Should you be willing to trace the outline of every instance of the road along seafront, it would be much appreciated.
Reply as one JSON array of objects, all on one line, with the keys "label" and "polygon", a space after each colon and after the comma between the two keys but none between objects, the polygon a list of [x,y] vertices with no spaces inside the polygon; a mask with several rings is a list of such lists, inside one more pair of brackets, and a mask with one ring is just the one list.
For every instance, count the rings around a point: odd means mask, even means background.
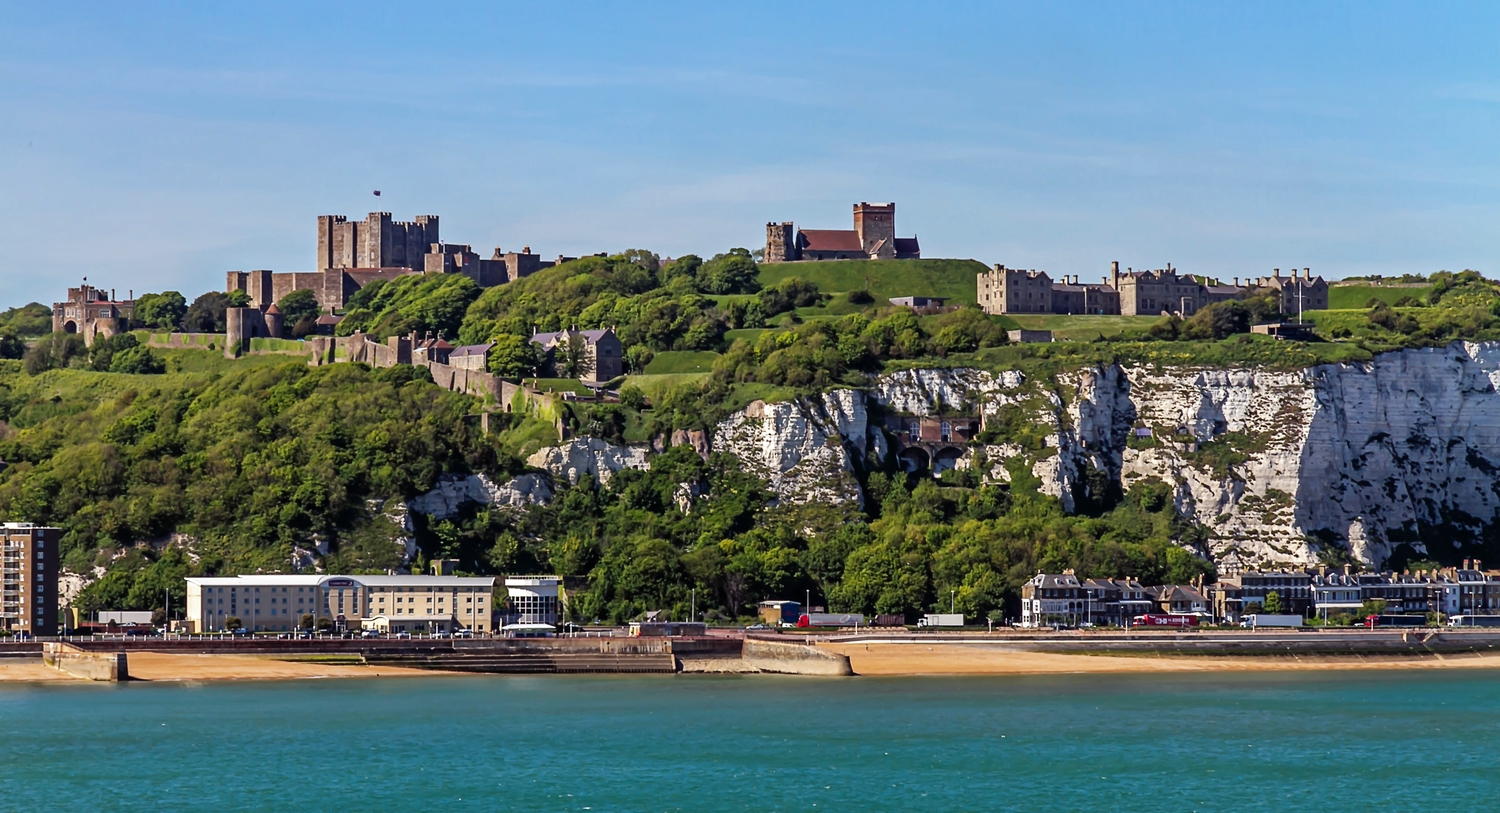
[{"label": "road along seafront", "polygon": [[[0,681],[131,680],[158,681],[362,677],[410,677],[437,674],[639,674],[722,673],[826,676],[877,675],[1116,673],[1362,669],[1415,669],[1490,668],[1500,666],[1500,630],[1412,630],[1121,632],[1043,632],[943,633],[890,630],[848,635],[753,633],[669,638],[616,635],[521,639],[294,639],[213,637],[73,640],[65,646],[84,666],[44,662],[41,643],[0,643]],[[123,656],[101,667],[88,661]]]}]

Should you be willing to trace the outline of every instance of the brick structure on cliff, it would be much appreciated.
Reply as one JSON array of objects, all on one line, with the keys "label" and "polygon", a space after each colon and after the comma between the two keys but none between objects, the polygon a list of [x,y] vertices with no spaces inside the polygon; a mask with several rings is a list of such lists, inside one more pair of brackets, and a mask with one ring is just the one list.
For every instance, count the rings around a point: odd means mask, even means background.
[{"label": "brick structure on cliff", "polygon": [[767,224],[767,239],[762,261],[769,263],[800,261],[850,259],[920,259],[920,248],[916,237],[902,238],[895,237],[895,204],[862,202],[853,205],[853,230],[799,230],[791,221]]}]

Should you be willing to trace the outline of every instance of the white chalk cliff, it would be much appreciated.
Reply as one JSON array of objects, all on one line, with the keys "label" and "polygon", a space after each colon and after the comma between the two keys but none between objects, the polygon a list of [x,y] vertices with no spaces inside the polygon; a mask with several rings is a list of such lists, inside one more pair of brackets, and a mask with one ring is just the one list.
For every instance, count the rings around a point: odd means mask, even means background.
[{"label": "white chalk cliff", "polygon": [[615,473],[625,468],[644,469],[648,468],[646,448],[614,445],[596,437],[582,437],[565,443],[560,446],[543,448],[530,456],[526,462],[530,466],[548,471],[557,480],[564,479],[575,485],[584,474],[592,475],[600,484],[607,484]]},{"label": "white chalk cliff", "polygon": [[[1030,381],[1019,373],[960,369],[905,370],[884,375],[868,390],[842,389],[783,403],[755,402],[692,441],[696,449],[732,453],[786,503],[863,501],[857,474],[867,459],[888,460],[894,440],[870,419],[870,411],[916,416],[982,414],[988,425],[1001,426],[1020,415],[1032,438],[972,447],[960,466],[972,466],[983,454],[985,479],[1008,483],[1013,466],[1029,469],[1043,492],[1058,497],[1069,511],[1153,477],[1171,486],[1176,511],[1209,529],[1206,552],[1225,565],[1312,565],[1326,549],[1342,549],[1376,566],[1404,543],[1426,551],[1419,534],[1445,545],[1474,541],[1500,510],[1500,343],[1456,343],[1445,348],[1405,350],[1380,355],[1371,363],[1323,365],[1297,371],[1105,365],[1062,373],[1052,380]],[[538,451],[526,461],[560,484],[590,474],[603,484],[623,468],[647,468],[649,450],[584,437]],[[523,475],[501,486],[475,475],[444,478],[434,491],[410,501],[411,510],[449,517],[466,501],[517,507],[546,502],[553,496],[545,476]],[[690,489],[677,496],[680,509],[688,510],[700,492]]]},{"label": "white chalk cliff", "polygon": [[902,415],[981,414],[993,419],[1003,407],[1019,408],[1046,430],[1046,448],[1039,451],[1004,442],[984,448],[989,479],[1006,480],[1005,462],[1020,457],[1041,482],[1041,491],[1059,497],[1070,511],[1089,490],[1116,483],[1123,489],[1152,476],[1172,485],[1177,511],[1210,529],[1209,553],[1222,563],[1263,564],[1315,564],[1323,547],[1344,548],[1368,563],[1379,564],[1404,542],[1424,551],[1418,530],[1444,528],[1459,542],[1472,539],[1500,510],[1500,343],[1457,343],[1446,348],[1407,350],[1379,355],[1372,363],[1323,365],[1299,371],[1104,366],[1069,372],[1045,382],[1027,381],[1015,371],[997,374],[972,369],[903,371],[882,376],[869,392],[837,389],[815,400],[753,405],[715,427],[712,449],[733,452],[788,502],[861,500],[854,472],[864,454],[887,455],[887,437],[867,420],[867,403]]},{"label": "white chalk cliff", "polygon": [[767,404],[758,400],[714,427],[712,450],[734,454],[748,470],[764,479],[784,503],[863,501],[855,471],[855,460],[864,454],[870,441],[863,393],[851,390],[835,390],[823,393],[820,399]]}]

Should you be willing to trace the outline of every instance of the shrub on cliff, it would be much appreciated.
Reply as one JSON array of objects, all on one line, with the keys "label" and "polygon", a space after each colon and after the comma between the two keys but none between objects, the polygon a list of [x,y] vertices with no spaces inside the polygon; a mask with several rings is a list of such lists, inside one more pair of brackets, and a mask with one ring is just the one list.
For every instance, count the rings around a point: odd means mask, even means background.
[{"label": "shrub on cliff", "polygon": [[401,276],[389,281],[377,280],[368,285],[350,299],[345,316],[336,329],[338,335],[347,336],[361,330],[379,340],[416,331],[420,334],[431,332],[450,339],[458,336],[460,327],[470,306],[480,296],[481,290],[470,278],[460,274],[444,274],[422,275],[413,274]]}]

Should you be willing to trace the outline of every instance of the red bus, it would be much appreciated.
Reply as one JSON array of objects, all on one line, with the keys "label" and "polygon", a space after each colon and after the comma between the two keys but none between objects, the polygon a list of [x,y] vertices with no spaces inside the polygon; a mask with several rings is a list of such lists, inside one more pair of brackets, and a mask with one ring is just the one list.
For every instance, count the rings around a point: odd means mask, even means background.
[{"label": "red bus", "polygon": [[1140,627],[1173,627],[1178,628],[1199,626],[1199,616],[1191,614],[1147,614],[1133,617],[1131,625],[1133,628]]}]

